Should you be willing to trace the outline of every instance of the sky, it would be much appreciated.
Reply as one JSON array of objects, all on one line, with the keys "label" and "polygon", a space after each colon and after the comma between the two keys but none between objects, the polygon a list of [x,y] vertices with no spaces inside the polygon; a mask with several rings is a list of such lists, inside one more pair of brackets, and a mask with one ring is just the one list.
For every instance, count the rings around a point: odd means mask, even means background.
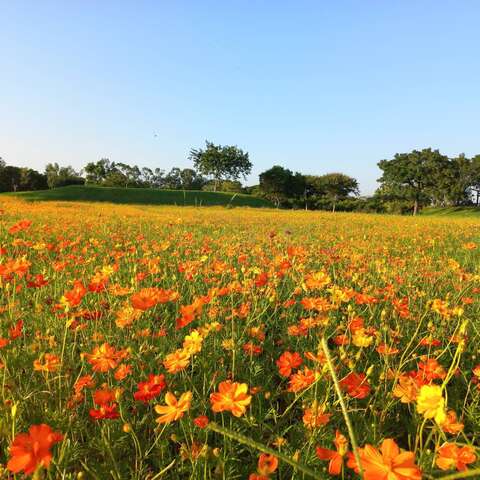
[{"label": "sky", "polygon": [[94,0],[43,1],[0,0],[0,156],[9,164],[42,170],[49,161],[78,168],[102,158],[154,168],[191,167],[188,150],[202,146],[206,139],[222,145],[236,145],[249,152],[254,168],[246,183],[258,184],[258,174],[276,164],[310,175],[341,171],[358,179],[363,194],[372,194],[381,175],[376,163],[397,153],[431,146],[450,156],[480,154],[480,36],[479,32],[480,2],[459,0],[343,0],[240,1],[232,0],[150,1]]}]

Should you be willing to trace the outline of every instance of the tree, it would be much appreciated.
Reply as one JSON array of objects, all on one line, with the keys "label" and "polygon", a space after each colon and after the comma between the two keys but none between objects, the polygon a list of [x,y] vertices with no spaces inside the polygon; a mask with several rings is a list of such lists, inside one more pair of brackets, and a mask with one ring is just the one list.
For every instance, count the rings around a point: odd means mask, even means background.
[{"label": "tree", "polygon": [[471,204],[472,168],[471,169],[472,162],[463,153],[456,157],[451,159],[447,162],[443,162],[434,174],[436,186],[433,190],[433,197],[442,197],[440,203],[443,207],[448,204],[459,205]]},{"label": "tree", "polygon": [[382,160],[377,164],[383,173],[379,180],[382,188],[401,199],[408,200],[413,203],[413,214],[416,215],[421,204],[429,199],[429,191],[437,185],[438,175],[442,165],[445,166],[449,159],[438,151],[428,148],[420,151],[414,150],[409,153],[395,154],[394,158],[390,160]]},{"label": "tree", "polygon": [[475,199],[475,203],[477,207],[479,206],[480,194],[480,155],[476,155],[471,159],[470,170],[470,190],[474,193],[476,197]]},{"label": "tree", "polygon": [[265,197],[271,200],[276,204],[277,208],[288,199],[297,197],[303,194],[305,190],[305,179],[300,173],[296,172],[295,174],[290,170],[277,165],[260,174],[259,179],[259,186],[260,190]]},{"label": "tree", "polygon": [[184,168],[186,169],[181,170],[179,176],[180,176],[181,188],[185,190],[201,190],[203,186],[204,186],[206,182],[204,177],[194,170],[189,168]]},{"label": "tree", "polygon": [[175,167],[170,170],[170,172],[165,176],[164,181],[164,188],[174,190],[181,189],[182,183],[180,175],[181,171],[179,168]]},{"label": "tree", "polygon": [[112,170],[114,168],[114,164],[107,158],[102,158],[96,162],[91,162],[86,165],[83,169],[86,175],[86,182],[96,184],[102,184],[107,176]]},{"label": "tree", "polygon": [[19,167],[11,166],[7,165],[3,162],[0,167],[0,191],[5,192],[17,191],[20,184],[21,178],[21,170]]},{"label": "tree", "polygon": [[165,171],[159,168],[155,168],[154,172],[153,170],[153,175],[151,179],[151,186],[154,188],[162,188],[164,185],[164,181]]},{"label": "tree", "polygon": [[35,170],[28,168],[21,168],[20,170],[19,189],[24,191],[39,190],[47,189],[48,187],[46,175],[44,175]]},{"label": "tree", "polygon": [[315,183],[319,191],[331,202],[332,208],[332,212],[335,212],[336,204],[338,200],[345,199],[351,195],[359,195],[359,186],[356,179],[342,173],[328,173],[317,178]]},{"label": "tree", "polygon": [[49,188],[53,188],[70,185],[79,185],[84,184],[85,180],[70,166],[60,167],[58,163],[48,163],[45,168],[45,173],[47,180],[47,184]]},{"label": "tree", "polygon": [[236,146],[226,146],[216,145],[206,140],[206,149],[192,149],[189,155],[189,159],[193,161],[194,167],[203,175],[212,177],[214,181],[214,192],[218,185],[221,180],[238,180],[242,175],[244,179],[251,172],[252,164],[249,159],[249,154]]},{"label": "tree", "polygon": [[141,176],[141,172],[138,166],[134,165],[134,167],[124,163],[116,163],[115,168],[123,175],[125,188],[129,187],[127,186],[135,187],[139,186]]}]

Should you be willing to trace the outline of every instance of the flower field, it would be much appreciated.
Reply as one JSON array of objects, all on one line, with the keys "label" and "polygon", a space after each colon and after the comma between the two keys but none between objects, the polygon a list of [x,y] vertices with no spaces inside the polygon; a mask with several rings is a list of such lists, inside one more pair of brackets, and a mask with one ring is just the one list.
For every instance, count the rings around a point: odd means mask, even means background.
[{"label": "flower field", "polygon": [[244,209],[132,206],[46,202],[29,203],[5,196],[0,206],[0,478],[99,479],[330,479],[398,480],[480,478],[479,434],[480,430],[480,227],[475,219],[418,218]]}]

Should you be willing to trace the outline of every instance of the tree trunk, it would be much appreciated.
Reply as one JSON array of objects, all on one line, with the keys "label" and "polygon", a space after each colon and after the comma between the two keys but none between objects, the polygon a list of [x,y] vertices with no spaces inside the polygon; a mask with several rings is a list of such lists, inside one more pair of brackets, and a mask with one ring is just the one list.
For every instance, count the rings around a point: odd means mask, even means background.
[{"label": "tree trunk", "polygon": [[415,216],[417,214],[418,210],[418,200],[416,199],[415,198],[413,210],[413,215]]}]

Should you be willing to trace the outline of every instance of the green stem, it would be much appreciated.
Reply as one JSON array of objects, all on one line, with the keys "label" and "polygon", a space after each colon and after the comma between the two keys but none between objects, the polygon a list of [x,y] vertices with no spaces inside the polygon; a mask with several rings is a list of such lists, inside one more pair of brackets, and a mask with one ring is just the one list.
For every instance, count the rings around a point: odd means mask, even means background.
[{"label": "green stem", "polygon": [[363,478],[363,469],[361,464],[359,455],[358,450],[358,446],[352,424],[351,423],[343,396],[341,390],[339,382],[337,377],[335,371],[331,357],[325,337],[322,337],[321,342],[322,348],[324,353],[326,357],[328,367],[334,383],[335,390],[337,394],[342,411],[343,416],[345,420],[352,447],[353,452],[357,466],[359,470],[360,478]]},{"label": "green stem", "polygon": [[298,463],[294,460],[280,452],[259,443],[243,435],[220,426],[214,422],[210,422],[207,427],[213,431],[221,434],[240,443],[241,443],[259,451],[275,456],[295,469],[314,479],[319,480],[323,479],[315,471],[304,465]]}]

